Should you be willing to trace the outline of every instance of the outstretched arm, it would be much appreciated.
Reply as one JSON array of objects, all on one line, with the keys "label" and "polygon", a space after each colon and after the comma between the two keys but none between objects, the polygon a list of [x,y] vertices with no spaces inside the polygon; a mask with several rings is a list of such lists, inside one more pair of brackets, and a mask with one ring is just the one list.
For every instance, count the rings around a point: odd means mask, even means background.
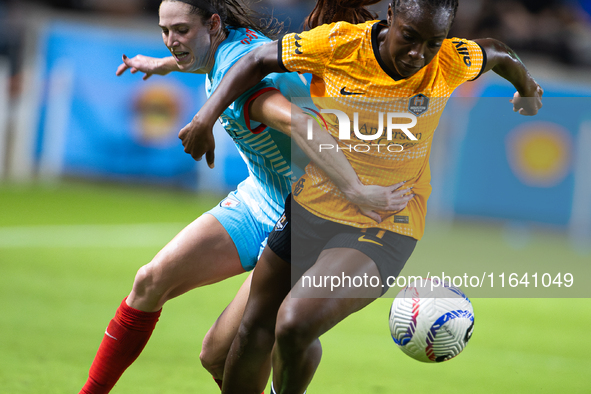
[{"label": "outstretched arm", "polygon": [[163,58],[155,58],[142,55],[138,55],[132,58],[128,58],[125,54],[122,56],[123,62],[118,68],[116,72],[116,76],[121,76],[128,68],[132,74],[139,72],[144,72],[143,80],[147,80],[152,74],[165,75],[173,71],[180,71],[175,60],[172,56]]},{"label": "outstretched arm", "polygon": [[515,87],[517,91],[511,101],[514,107],[514,111],[518,112],[522,115],[531,116],[536,115],[538,111],[542,106],[542,100],[543,90],[530,74],[519,58],[513,50],[503,43],[494,39],[474,39],[483,49],[486,53],[487,61],[484,72],[491,70],[511,83]]}]

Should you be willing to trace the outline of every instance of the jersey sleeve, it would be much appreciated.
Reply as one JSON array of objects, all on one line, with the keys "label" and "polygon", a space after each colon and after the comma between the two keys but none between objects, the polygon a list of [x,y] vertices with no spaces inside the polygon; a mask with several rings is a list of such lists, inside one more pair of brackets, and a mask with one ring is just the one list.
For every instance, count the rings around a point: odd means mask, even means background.
[{"label": "jersey sleeve", "polygon": [[440,60],[445,77],[450,88],[454,89],[464,82],[474,80],[481,75],[486,66],[486,54],[484,50],[480,45],[473,41],[457,38],[445,39],[440,52]]},{"label": "jersey sleeve", "polygon": [[234,119],[239,119],[243,121],[246,128],[252,132],[257,134],[264,130],[267,126],[251,120],[250,119],[248,111],[248,105],[255,99],[262,94],[272,90],[279,90],[276,86],[273,79],[267,76],[266,78],[243,94],[231,104],[225,112]]},{"label": "jersey sleeve", "polygon": [[325,67],[333,56],[335,44],[335,36],[339,34],[338,24],[331,24],[317,27],[309,31],[298,33],[287,34],[279,41],[278,56],[280,65],[287,71],[296,71],[302,73],[310,73],[322,78]]},{"label": "jersey sleeve", "polygon": [[274,90],[280,91],[285,98],[289,100],[296,98],[309,98],[310,94],[309,87],[306,81],[296,73],[272,73],[267,76],[258,84],[239,97],[225,112],[234,119],[241,119],[246,127],[253,133],[257,134],[263,131],[267,126],[250,120],[248,109],[249,104],[262,94]]}]

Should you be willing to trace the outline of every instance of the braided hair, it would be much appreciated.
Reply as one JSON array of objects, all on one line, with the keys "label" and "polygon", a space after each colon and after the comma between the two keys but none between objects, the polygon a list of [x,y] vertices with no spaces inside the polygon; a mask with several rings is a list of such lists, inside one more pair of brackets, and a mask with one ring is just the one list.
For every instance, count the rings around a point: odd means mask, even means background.
[{"label": "braided hair", "polygon": [[412,5],[415,5],[419,7],[426,7],[432,9],[448,9],[452,10],[452,23],[455,18],[459,4],[459,0],[394,0],[392,6],[395,16],[398,12],[402,12]]},{"label": "braided hair", "polygon": [[190,13],[198,15],[205,21],[209,19],[214,14],[219,14],[225,34],[229,33],[226,26],[249,29],[257,31],[274,40],[283,30],[283,23],[272,17],[268,17],[251,10],[248,3],[242,0],[242,3],[237,0],[162,0],[162,2],[169,1],[177,1],[185,3],[191,7]]}]

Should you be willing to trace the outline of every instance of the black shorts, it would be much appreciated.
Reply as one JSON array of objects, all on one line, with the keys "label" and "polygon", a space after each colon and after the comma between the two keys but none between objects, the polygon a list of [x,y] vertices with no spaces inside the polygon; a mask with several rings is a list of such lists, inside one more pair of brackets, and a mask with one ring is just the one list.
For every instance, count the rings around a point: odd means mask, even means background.
[{"label": "black shorts", "polygon": [[[319,217],[311,213],[296,202],[291,203],[291,194],[286,201],[284,214],[275,227],[269,237],[268,244],[277,255],[286,261],[291,263],[296,277],[291,279],[295,282],[307,270],[312,267],[323,250],[335,248],[350,248],[358,250],[366,255],[374,261],[380,273],[382,284],[388,283],[388,277],[397,277],[415,248],[417,240],[411,237],[377,228],[362,229],[330,221]],[[384,292],[389,289],[384,285]]]},{"label": "black shorts", "polygon": [[271,250],[286,262],[291,263],[291,227],[290,223],[291,209],[291,194],[289,194],[286,199],[284,212],[269,235],[268,238],[267,244]]}]

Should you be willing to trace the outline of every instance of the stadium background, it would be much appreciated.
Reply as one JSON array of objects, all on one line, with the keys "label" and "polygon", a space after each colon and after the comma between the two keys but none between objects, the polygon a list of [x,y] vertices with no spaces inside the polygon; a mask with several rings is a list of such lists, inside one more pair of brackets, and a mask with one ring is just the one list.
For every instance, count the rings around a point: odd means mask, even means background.
[{"label": "stadium background", "polygon": [[[208,208],[246,175],[241,159],[222,130],[216,130],[216,167],[213,171],[184,154],[176,135],[204,101],[202,75],[172,75],[143,82],[139,75],[114,76],[122,54],[167,55],[157,24],[157,0],[57,0],[50,2],[0,1],[0,264],[0,393],[78,392],[106,325],[120,299],[129,291],[133,276],[178,230]],[[462,1],[452,34],[461,37],[497,37],[513,47],[546,90],[543,110],[534,119],[514,115],[507,101],[513,90],[491,73],[460,90],[447,109],[436,138],[431,160],[434,192],[430,202],[427,232],[408,265],[415,267],[478,267],[479,272],[541,267],[554,273],[568,269],[576,272],[577,292],[535,292],[522,286],[519,294],[503,289],[473,299],[476,321],[474,336],[464,354],[454,361],[436,366],[418,364],[398,351],[389,337],[387,322],[388,300],[380,300],[323,336],[324,359],[309,392],[384,393],[399,390],[454,392],[591,392],[588,329],[591,317],[589,264],[591,260],[591,158],[591,20],[588,2],[562,1]],[[199,366],[198,355],[203,334],[232,297],[243,277],[197,290],[168,303],[152,341],[112,392],[173,393],[216,393],[215,385]],[[287,30],[296,31],[314,3],[291,0],[260,3],[256,6],[288,22]],[[385,2],[375,9],[385,11]]]}]

